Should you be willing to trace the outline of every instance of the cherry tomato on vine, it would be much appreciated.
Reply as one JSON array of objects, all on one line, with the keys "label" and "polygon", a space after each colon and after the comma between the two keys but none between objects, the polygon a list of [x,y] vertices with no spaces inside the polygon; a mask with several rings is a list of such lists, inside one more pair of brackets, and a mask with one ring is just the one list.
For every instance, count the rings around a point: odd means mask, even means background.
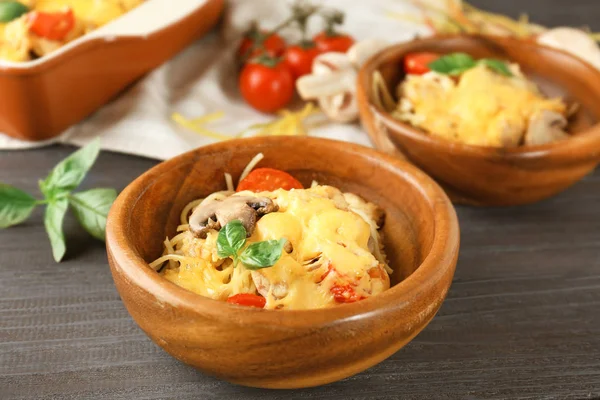
[{"label": "cherry tomato on vine", "polygon": [[404,61],[404,69],[407,74],[412,74],[421,75],[426,73],[430,71],[429,64],[433,61],[437,60],[440,56],[439,54],[427,52],[422,52],[418,53],[410,53],[405,56]]},{"label": "cherry tomato on vine", "polygon": [[263,112],[274,112],[286,106],[292,99],[294,92],[294,81],[292,73],[286,64],[279,60],[269,57],[261,57],[246,64],[243,68],[239,78],[239,85],[241,93],[246,102],[256,109]]},{"label": "cherry tomato on vine", "polygon": [[354,44],[354,40],[350,35],[332,32],[323,31],[314,37],[313,40],[315,43],[317,48],[321,53],[332,52],[345,52]]},{"label": "cherry tomato on vine", "polygon": [[316,46],[311,43],[294,45],[287,48],[284,54],[284,59],[291,71],[295,79],[296,79],[304,75],[310,74],[312,70],[312,65],[314,58],[320,54]]},{"label": "cherry tomato on vine", "polygon": [[[286,42],[281,36],[276,33],[271,33],[267,31],[251,31],[243,38],[238,50],[238,56],[243,59],[250,59],[265,54],[275,57],[276,56],[280,56],[284,53],[286,46]],[[257,48],[252,49],[256,42]],[[260,43],[262,43],[262,47],[260,47]]]}]

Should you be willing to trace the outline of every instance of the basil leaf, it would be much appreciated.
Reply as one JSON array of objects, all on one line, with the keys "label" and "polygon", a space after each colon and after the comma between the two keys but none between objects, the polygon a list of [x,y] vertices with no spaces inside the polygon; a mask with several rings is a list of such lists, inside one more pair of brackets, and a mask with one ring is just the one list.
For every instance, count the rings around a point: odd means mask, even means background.
[{"label": "basil leaf", "polygon": [[98,188],[74,194],[69,197],[69,202],[72,207],[76,217],[80,223],[91,235],[100,240],[105,240],[105,231],[107,216],[109,211],[118,193],[114,189]]},{"label": "basil leaf", "polygon": [[234,258],[234,261],[237,261],[237,254],[246,242],[246,230],[240,220],[232,220],[220,229],[217,239],[217,252],[219,257],[225,258],[230,256]]},{"label": "basil leaf", "polygon": [[496,59],[482,59],[478,62],[487,66],[487,67],[500,74],[509,77],[513,76],[513,75],[508,66],[506,62]]},{"label": "basil leaf", "polygon": [[6,23],[11,21],[15,19],[28,12],[29,8],[23,4],[17,1],[0,1],[0,23]]},{"label": "basil leaf", "polygon": [[48,199],[56,199],[60,194],[73,190],[81,183],[88,171],[94,163],[100,150],[99,139],[95,139],[87,145],[76,151],[56,165],[44,181],[40,182],[40,189]]},{"label": "basil leaf", "polygon": [[435,60],[428,64],[429,69],[442,74],[453,75],[458,75],[467,70],[476,66],[476,61],[469,55],[465,53],[451,53]]},{"label": "basil leaf", "polygon": [[62,258],[66,251],[66,247],[64,235],[62,227],[64,218],[68,205],[68,199],[61,199],[49,203],[45,211],[44,222],[46,230],[50,240],[54,259],[58,263]]},{"label": "basil leaf", "polygon": [[270,267],[277,263],[281,256],[285,244],[287,240],[283,238],[279,240],[273,240],[263,241],[251,244],[244,250],[240,256],[240,260],[247,269],[253,270]]},{"label": "basil leaf", "polygon": [[21,223],[28,218],[33,210],[36,206],[36,199],[27,193],[12,186],[0,183],[0,229]]}]

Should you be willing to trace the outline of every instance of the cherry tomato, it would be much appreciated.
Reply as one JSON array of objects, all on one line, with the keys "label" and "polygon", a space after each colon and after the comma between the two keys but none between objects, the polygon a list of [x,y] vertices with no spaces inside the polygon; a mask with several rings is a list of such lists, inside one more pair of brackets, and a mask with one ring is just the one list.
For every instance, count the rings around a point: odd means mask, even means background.
[{"label": "cherry tomato", "polygon": [[256,109],[263,112],[274,112],[286,106],[291,100],[294,94],[294,81],[292,73],[287,66],[282,62],[271,59],[267,62],[251,62],[245,65],[239,78],[239,85],[241,93],[247,103]]},{"label": "cherry tomato", "polygon": [[353,286],[349,284],[344,284],[344,285],[335,283],[330,290],[334,297],[334,300],[339,303],[350,303],[362,300],[366,297],[359,296],[355,291]]},{"label": "cherry tomato", "polygon": [[284,54],[284,59],[291,71],[295,79],[296,79],[304,75],[310,74],[312,70],[312,65],[314,58],[320,54],[319,51],[314,44],[310,44],[306,45],[295,45],[287,48]]},{"label": "cherry tomato", "polygon": [[336,33],[330,34],[324,31],[314,37],[313,40],[315,42],[316,46],[320,53],[333,52],[345,52],[354,44],[354,40],[351,36],[344,34]]},{"label": "cherry tomato", "polygon": [[438,59],[440,56],[439,54],[426,52],[421,53],[410,53],[405,56],[404,61],[404,69],[407,74],[412,74],[421,75],[426,73],[430,71],[428,64]]},{"label": "cherry tomato", "polygon": [[63,40],[69,32],[73,29],[75,22],[73,12],[70,8],[63,12],[55,12],[51,13],[36,11],[31,12],[28,16],[29,26],[30,31],[38,36],[55,41]]},{"label": "cherry tomato", "polygon": [[269,191],[273,191],[279,189],[289,190],[292,189],[303,189],[303,185],[291,175],[283,171],[271,168],[257,168],[250,173],[238,184],[237,191],[249,190],[254,192]]},{"label": "cherry tomato", "polygon": [[227,299],[227,303],[234,304],[251,307],[264,308],[266,303],[266,299],[260,295],[252,294],[243,293],[237,294],[232,296]]},{"label": "cherry tomato", "polygon": [[[270,33],[267,31],[250,31],[243,39],[238,49],[238,56],[243,59],[250,59],[264,54],[265,50],[268,55],[275,57],[280,56],[284,53],[286,46],[286,42],[281,36],[276,33]],[[252,50],[251,49],[256,41],[263,41],[262,44],[263,48],[258,47]]]}]

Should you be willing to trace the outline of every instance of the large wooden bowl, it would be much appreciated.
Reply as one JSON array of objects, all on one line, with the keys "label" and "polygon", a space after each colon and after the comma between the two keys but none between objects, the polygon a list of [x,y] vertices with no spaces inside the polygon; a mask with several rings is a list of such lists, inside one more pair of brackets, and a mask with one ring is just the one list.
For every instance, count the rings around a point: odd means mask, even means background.
[{"label": "large wooden bowl", "polygon": [[[436,36],[435,37],[392,46],[374,56],[364,65],[359,74],[358,95],[361,120],[377,148],[391,154],[406,158],[432,176],[446,189],[453,201],[479,205],[517,205],[535,202],[559,193],[592,171],[600,161],[600,72],[589,64],[567,53],[534,43],[511,38],[472,36]],[[430,51],[442,53],[465,52],[478,58],[492,57],[510,60],[519,63],[527,76],[539,84],[541,91],[550,96],[562,96],[570,103],[575,102],[582,105],[569,127],[574,136],[568,140],[540,146],[528,146],[506,149],[473,146],[449,142],[426,133],[395,119],[386,111],[373,105],[373,73],[379,70],[392,94],[403,77],[402,61],[407,52]]]},{"label": "large wooden bowl", "polygon": [[[459,228],[454,209],[442,189],[423,173],[409,164],[362,146],[316,138],[279,138],[273,137],[229,141],[200,148],[160,164],[139,177],[122,192],[111,209],[107,226],[107,252],[115,284],[129,313],[152,340],[176,358],[215,376],[243,385],[273,388],[297,388],[324,384],[353,375],[387,358],[407,343],[425,327],[440,307],[451,284],[459,248]],[[320,310],[282,311],[242,308],[200,296],[175,285],[150,268],[147,263],[161,255],[164,238],[175,233],[181,209],[191,200],[225,188],[223,174],[230,171],[236,180],[247,163],[257,152],[263,152],[266,158],[260,164],[289,171],[307,186],[313,180],[359,194],[383,207],[388,215],[384,229],[386,251],[393,269],[392,286],[387,292],[359,302]]]}]

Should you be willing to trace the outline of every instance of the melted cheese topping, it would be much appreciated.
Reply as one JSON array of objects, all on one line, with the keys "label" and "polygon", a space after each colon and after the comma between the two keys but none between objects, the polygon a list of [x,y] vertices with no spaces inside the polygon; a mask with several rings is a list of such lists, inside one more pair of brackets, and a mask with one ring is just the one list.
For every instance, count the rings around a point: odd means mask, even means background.
[{"label": "melted cheese topping", "polygon": [[181,240],[179,266],[170,266],[162,272],[165,278],[189,290],[207,297],[223,300],[234,294],[258,292],[266,298],[266,309],[309,309],[326,307],[341,303],[360,300],[389,289],[389,275],[384,271],[385,260],[378,260],[370,250],[373,221],[368,221],[352,210],[362,208],[362,215],[369,215],[374,207],[353,195],[352,206],[346,201],[343,193],[333,187],[317,186],[309,189],[255,193],[241,192],[236,195],[270,197],[279,207],[279,211],[265,215],[257,221],[253,235],[247,240],[248,244],[265,240],[285,238],[291,245],[291,252],[285,252],[274,266],[250,272],[241,264],[234,268],[230,259],[223,260],[218,257],[216,249],[217,231],[211,231],[206,239],[197,239],[187,230],[169,242]]},{"label": "melted cheese topping", "polygon": [[432,72],[424,75],[408,75],[399,88],[401,101],[396,115],[401,119],[430,133],[448,140],[461,142],[466,144],[498,147],[515,146],[520,143],[529,123],[530,118],[544,109],[565,114],[566,106],[561,99],[547,99],[540,93],[535,85],[519,74],[512,77],[507,77],[494,72],[481,65],[462,73],[457,84],[450,77]]}]

